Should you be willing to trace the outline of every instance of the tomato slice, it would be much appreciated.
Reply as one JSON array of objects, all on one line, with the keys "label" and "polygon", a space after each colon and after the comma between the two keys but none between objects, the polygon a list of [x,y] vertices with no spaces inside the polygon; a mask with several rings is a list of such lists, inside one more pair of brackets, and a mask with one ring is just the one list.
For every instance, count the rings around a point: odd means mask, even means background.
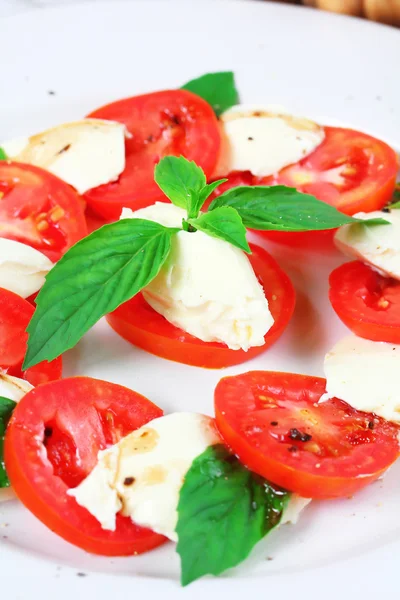
[{"label": "tomato slice", "polygon": [[114,532],[102,529],[100,523],[84,508],[78,505],[73,497],[67,496],[67,490],[78,485],[92,470],[96,464],[98,452],[153,419],[162,416],[162,410],[142,396],[122,386],[86,377],[74,377],[41,386],[31,391],[18,403],[7,429],[4,449],[6,469],[12,485],[18,497],[32,513],[53,531],[69,542],[91,553],[112,556],[138,554],[157,547],[165,541],[164,537],[134,524],[129,518],[117,514],[117,526]]},{"label": "tomato slice", "polygon": [[186,90],[168,90],[132,97],[114,102],[92,112],[89,117],[118,121],[125,124],[131,137],[126,140],[126,167],[118,181],[89,190],[85,195],[88,203],[95,211],[106,218],[118,219],[124,206],[136,210],[166,199],[154,180],[154,167],[164,155],[182,155],[193,161],[203,169],[208,178],[212,175],[217,161],[221,142],[221,137],[217,119],[210,105],[200,97]]},{"label": "tomato slice", "polygon": [[265,336],[265,345],[258,347],[253,347],[246,352],[242,350],[232,350],[223,344],[214,342],[204,342],[176,327],[171,324],[162,316],[151,308],[140,293],[105,317],[115,331],[133,344],[157,356],[185,364],[207,368],[221,368],[242,363],[259,355],[272,345],[282,334],[289,322],[293,313],[295,304],[295,291],[289,278],[281,269],[275,260],[264,249],[251,244],[252,253],[249,259],[258,278],[264,289],[275,323]]},{"label": "tomato slice", "polygon": [[50,173],[38,167],[30,165],[7,161],[0,161],[0,237],[16,240],[36,248],[45,254],[54,262],[73,245],[87,234],[87,230],[84,215],[84,205],[81,198],[69,185]]},{"label": "tomato slice", "polygon": [[61,378],[62,374],[62,358],[60,357],[50,362],[45,361],[22,372],[22,364],[26,351],[28,336],[26,329],[32,317],[35,310],[31,303],[10,291],[0,288],[0,368],[6,370],[8,374],[25,379],[35,386],[44,383]]},{"label": "tomato slice", "polygon": [[342,264],[330,274],[330,290],[329,295],[332,306],[339,317],[349,329],[359,336],[372,340],[400,344],[400,282],[394,279],[381,276],[369,267],[358,261]]},{"label": "tomato slice", "polygon": [[215,393],[215,406],[217,426],[226,443],[246,466],[274,483],[308,498],[332,498],[351,495],[376,479],[395,461],[399,454],[398,427],[374,415],[355,410],[343,401],[336,399],[316,404],[325,390],[326,381],[322,378],[286,373],[255,371],[232,377],[223,378],[217,386]]},{"label": "tomato slice", "polygon": [[[252,176],[250,172],[234,172],[228,175],[228,182],[217,188],[215,196],[233,187],[244,185],[285,185],[316,196],[320,200],[332,205],[342,212],[351,215],[357,212],[378,210],[390,201],[394,190],[398,166],[398,161],[395,151],[382,141],[357,131],[343,128],[325,127],[326,137],[320,146],[311,154],[297,163],[282,170],[275,176],[260,178]],[[295,247],[306,247],[321,250],[331,250],[333,246],[333,231],[292,232],[264,231],[259,234],[275,242],[288,244]]]},{"label": "tomato slice", "polygon": [[325,127],[326,138],[315,151],[297,163],[284,169],[277,176],[263,179],[264,184],[282,184],[294,187],[303,192],[313,194],[319,199],[332,205],[342,212],[350,215],[362,211],[368,212],[382,208],[391,198],[394,190],[398,167],[398,160],[395,151],[382,141],[363,133],[350,129],[330,127]]}]

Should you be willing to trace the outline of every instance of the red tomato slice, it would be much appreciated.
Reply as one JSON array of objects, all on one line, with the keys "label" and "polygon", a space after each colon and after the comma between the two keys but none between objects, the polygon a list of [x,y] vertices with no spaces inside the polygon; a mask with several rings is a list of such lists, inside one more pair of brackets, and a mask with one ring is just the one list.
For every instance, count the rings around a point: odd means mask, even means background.
[{"label": "red tomato slice", "polygon": [[73,245],[87,234],[87,230],[84,215],[84,205],[79,195],[67,184],[50,173],[40,168],[30,165],[0,160],[0,237],[16,240],[36,248],[45,254],[54,262]]},{"label": "red tomato slice", "polygon": [[341,400],[334,399],[320,404],[316,404],[325,390],[326,380],[321,378],[287,373],[256,371],[232,377],[223,378],[217,386],[215,393],[215,406],[217,426],[226,443],[246,466],[274,483],[308,498],[332,498],[351,495],[376,479],[396,460],[399,454],[398,427],[374,415],[355,410]]},{"label": "red tomato slice", "polygon": [[8,374],[25,379],[35,386],[44,383],[61,378],[62,374],[62,358],[60,357],[50,362],[44,361],[35,366],[30,368],[23,372],[22,369],[22,364],[26,351],[28,336],[26,329],[34,313],[34,308],[31,303],[10,291],[0,288],[0,368],[6,370]]},{"label": "red tomato slice", "polygon": [[118,219],[124,206],[136,210],[166,199],[154,180],[154,167],[164,155],[182,155],[193,161],[203,169],[208,178],[213,174],[218,157],[221,140],[217,119],[210,105],[200,97],[185,90],[167,90],[133,97],[114,102],[92,112],[89,117],[118,121],[125,124],[131,136],[126,142],[126,168],[117,182],[100,186],[86,193],[85,197],[92,208],[98,213],[106,218]]},{"label": "red tomato slice", "polygon": [[372,340],[400,344],[400,282],[394,279],[384,277],[374,271],[369,267],[358,261],[342,264],[330,274],[330,290],[329,295],[332,306],[339,317],[349,329],[359,336]]},{"label": "red tomato slice", "polygon": [[73,497],[67,496],[67,490],[78,485],[96,465],[98,452],[153,419],[162,416],[162,411],[144,397],[122,386],[86,377],[76,377],[43,385],[31,391],[18,403],[7,429],[5,443],[5,461],[7,473],[18,497],[32,513],[53,531],[69,542],[91,553],[112,556],[138,554],[153,549],[165,541],[164,537],[134,524],[129,518],[117,514],[117,526],[114,532],[102,529],[100,523],[84,508],[78,505]]},{"label": "red tomato slice", "polygon": [[332,205],[342,212],[350,215],[362,211],[368,212],[382,208],[391,198],[394,190],[398,166],[398,160],[395,151],[385,143],[373,137],[351,129],[325,127],[326,137],[322,144],[311,154],[299,162],[280,171],[277,176],[263,179],[264,184],[282,184],[294,187],[303,192],[313,194],[319,199]]},{"label": "red tomato slice", "polygon": [[124,304],[106,317],[109,323],[117,333],[135,345],[157,356],[185,364],[207,368],[221,368],[242,363],[259,355],[272,345],[282,334],[289,322],[293,313],[295,304],[295,292],[289,278],[281,269],[275,260],[264,249],[251,244],[252,254],[249,258],[255,272],[264,289],[275,324],[265,336],[265,345],[258,347],[253,347],[247,352],[240,350],[232,350],[223,344],[212,342],[204,342],[176,327],[171,324],[162,316],[151,308],[140,294]]},{"label": "red tomato slice", "polygon": [[[228,174],[228,181],[216,190],[216,196],[230,188],[242,185],[285,185],[316,196],[320,200],[332,205],[342,212],[350,215],[362,211],[368,212],[379,209],[389,202],[394,190],[398,166],[398,160],[395,152],[385,143],[370,136],[354,130],[330,127],[325,127],[326,137],[322,144],[310,155],[297,163],[282,170],[275,176],[264,178],[253,177],[250,172]],[[288,244],[295,247],[306,247],[321,250],[331,250],[333,246],[332,231],[300,232],[288,232],[266,231],[258,233],[275,242]]]}]

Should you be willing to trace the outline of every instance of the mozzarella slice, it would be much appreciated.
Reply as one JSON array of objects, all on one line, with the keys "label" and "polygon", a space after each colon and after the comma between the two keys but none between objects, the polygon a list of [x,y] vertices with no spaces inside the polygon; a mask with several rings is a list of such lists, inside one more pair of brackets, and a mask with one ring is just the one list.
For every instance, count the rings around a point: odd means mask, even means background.
[{"label": "mozzarella slice", "polygon": [[[242,349],[246,351],[252,346],[262,346],[265,342],[264,337],[274,323],[264,292],[245,253],[225,241],[210,236],[199,231],[193,232],[179,231],[172,239],[172,245],[170,254],[157,277],[143,290],[143,296],[150,306],[177,327],[206,342],[214,341],[226,344],[232,350]],[[170,204],[156,203],[155,205],[134,212],[124,209],[123,216],[128,217],[149,219],[171,227],[180,227],[183,219],[186,215],[185,211]]]},{"label": "mozzarella slice", "polygon": [[[383,342],[376,342],[361,338],[354,335],[349,335],[338,342],[325,357],[324,370],[327,382],[326,387],[326,393],[322,400],[335,397],[344,401],[357,410],[374,413],[390,421],[400,424],[400,388],[399,384],[400,362],[400,346]],[[375,376],[368,376],[368,374],[375,374]]]},{"label": "mozzarella slice", "polygon": [[[176,542],[178,538],[175,530],[178,518],[177,510],[180,492],[184,479],[194,460],[210,446],[222,443],[212,418],[197,413],[175,413],[154,420],[124,438],[117,444],[106,450],[99,453],[97,465],[86,479],[76,488],[68,490],[68,495],[74,497],[79,505],[85,508],[100,522],[103,529],[115,531],[117,512],[131,518],[133,522],[163,535]],[[283,516],[280,525],[290,522],[295,523],[301,511],[311,501],[292,494]]]},{"label": "mozzarella slice", "polygon": [[261,177],[272,175],[279,171],[284,167],[297,162],[311,153],[319,146],[325,138],[324,128],[309,120],[293,116],[283,112],[275,112],[267,108],[262,109],[244,105],[237,105],[219,116],[223,131],[223,149],[217,170],[216,176],[222,176],[234,171],[250,171],[253,175]]},{"label": "mozzarella slice", "polygon": [[98,464],[91,473],[77,488],[69,490],[68,494],[72,496],[96,518],[104,529],[115,530],[117,513],[121,512],[125,516],[129,516],[136,523],[176,541],[177,509],[180,491],[185,475],[190,468],[194,459],[203,453],[209,446],[221,443],[212,418],[194,413],[175,413],[154,420],[124,438],[117,444],[99,454]]},{"label": "mozzarella slice", "polygon": [[46,169],[75,188],[81,194],[90,189],[116,180],[125,168],[125,126],[116,122],[97,119],[84,119],[79,121],[63,124],[25,139],[12,140],[1,144],[8,158],[21,162],[38,166]]},{"label": "mozzarella slice", "polygon": [[19,295],[24,298],[26,298],[37,292],[43,285],[45,281],[45,277],[54,264],[43,254],[39,251],[27,245],[16,241],[0,238],[0,287],[11,291]]},{"label": "mozzarella slice", "polygon": [[[19,402],[23,396],[29,392],[33,387],[30,383],[22,379],[5,374],[0,372],[0,396],[8,398],[15,402]],[[11,488],[0,488],[0,503],[10,500],[15,498],[15,494]]]},{"label": "mozzarella slice", "polygon": [[359,213],[354,215],[358,219],[383,218],[391,223],[390,225],[364,225],[360,223],[356,223],[343,226],[335,233],[335,242],[337,246],[345,255],[359,260],[369,265],[382,274],[400,280],[400,210],[394,208],[391,212],[387,213],[376,211],[369,213]]}]

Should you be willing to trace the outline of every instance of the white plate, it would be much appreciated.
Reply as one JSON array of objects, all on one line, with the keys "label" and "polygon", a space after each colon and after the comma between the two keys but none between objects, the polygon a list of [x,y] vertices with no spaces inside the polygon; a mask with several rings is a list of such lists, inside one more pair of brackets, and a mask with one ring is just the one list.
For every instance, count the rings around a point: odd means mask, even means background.
[{"label": "white plate", "polygon": [[[395,68],[400,51],[400,31],[305,9],[251,2],[185,2],[148,0],[141,2],[116,2],[89,4],[35,11],[1,20],[2,57],[0,106],[2,139],[35,131],[58,122],[77,118],[107,101],[142,92],[175,87],[196,76],[209,71],[234,69],[243,101],[281,104],[293,111],[325,122],[346,124],[377,135],[400,148],[400,88]],[[297,526],[286,526],[256,550],[254,558],[231,575],[217,579],[204,579],[181,593],[178,584],[179,564],[172,545],[138,558],[112,559],[90,556],[57,538],[15,501],[0,507],[0,587],[6,585],[7,598],[35,598],[57,593],[58,598],[71,598],[73,594],[96,593],[96,600],[105,600],[117,592],[174,598],[183,593],[195,596],[260,592],[303,600],[319,592],[325,599],[356,594],[369,598],[374,592],[393,591],[400,548],[399,500],[398,465],[385,478],[352,499],[314,504],[307,509]],[[104,322],[95,327],[66,359],[66,375],[85,374],[123,384],[141,392],[168,411],[187,409],[212,413],[213,388],[221,376],[256,368],[322,374],[323,355],[346,331],[332,311],[327,299],[327,275],[342,259],[338,256],[298,255],[278,246],[269,246],[295,283],[299,300],[294,318],[284,336],[270,351],[250,363],[218,373],[179,365],[140,352],[118,337]]]}]

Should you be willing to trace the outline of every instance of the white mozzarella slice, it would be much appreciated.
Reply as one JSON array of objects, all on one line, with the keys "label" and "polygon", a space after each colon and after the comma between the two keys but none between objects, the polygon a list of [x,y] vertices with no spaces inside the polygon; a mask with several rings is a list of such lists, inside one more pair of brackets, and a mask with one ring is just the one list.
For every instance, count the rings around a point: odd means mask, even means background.
[{"label": "white mozzarella slice", "polygon": [[39,251],[25,244],[12,240],[0,238],[0,287],[11,291],[19,295],[24,298],[26,298],[37,292],[43,285],[45,281],[45,277],[54,264],[43,254]]},{"label": "white mozzarella slice", "polygon": [[361,223],[356,223],[343,226],[335,233],[335,242],[337,246],[345,255],[363,262],[369,265],[382,274],[400,280],[400,209],[393,209],[388,214],[381,211],[376,211],[369,213],[360,213],[353,215],[359,219],[382,218],[390,222],[390,225],[364,225]]},{"label": "white mozzarella slice", "polygon": [[336,397],[344,401],[357,410],[375,414],[395,423],[400,423],[400,387],[398,381],[400,370],[400,346],[383,342],[376,342],[361,338],[354,335],[349,335],[338,342],[325,357],[324,370],[327,382],[326,387],[326,392],[321,401]]},{"label": "white mozzarella slice", "polygon": [[25,139],[7,141],[1,144],[8,158],[13,160],[41,167],[49,171],[72,186],[81,194],[91,189],[116,180],[125,168],[125,126],[116,122],[97,119],[84,119],[82,120],[63,124]]},{"label": "white mozzarella slice", "polygon": [[251,106],[241,105],[231,108],[220,116],[220,120],[224,138],[220,160],[216,170],[216,176],[222,176],[234,171],[249,171],[256,176],[263,177],[275,174],[283,168],[297,162],[311,153],[321,144],[325,137],[324,128],[309,120],[290,115],[285,112],[274,112],[267,107],[263,109]]}]

